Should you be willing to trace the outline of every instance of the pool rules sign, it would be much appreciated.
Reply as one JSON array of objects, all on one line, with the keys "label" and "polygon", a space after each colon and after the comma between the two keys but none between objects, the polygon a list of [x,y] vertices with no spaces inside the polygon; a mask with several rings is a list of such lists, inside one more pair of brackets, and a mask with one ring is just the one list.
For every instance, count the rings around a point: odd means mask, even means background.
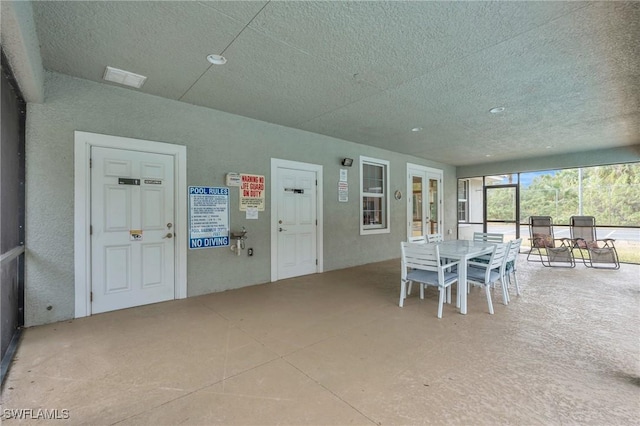
[{"label": "pool rules sign", "polygon": [[229,188],[223,187],[213,187],[189,186],[189,249],[199,249],[229,246],[230,242],[229,235]]}]

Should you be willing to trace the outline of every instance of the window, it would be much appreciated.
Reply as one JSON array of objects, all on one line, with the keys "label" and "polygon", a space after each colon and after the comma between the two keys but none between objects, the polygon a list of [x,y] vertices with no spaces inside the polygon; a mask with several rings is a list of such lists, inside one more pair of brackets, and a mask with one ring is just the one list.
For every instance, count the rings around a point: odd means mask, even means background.
[{"label": "window", "polygon": [[388,215],[390,205],[388,185],[389,181],[389,161],[381,160],[360,156],[360,164],[361,188],[360,186],[361,210],[360,215],[361,217],[360,230],[361,235],[367,234],[386,233],[390,233],[390,227]]},{"label": "window", "polygon": [[458,222],[468,222],[468,189],[469,181],[460,179],[458,182]]}]

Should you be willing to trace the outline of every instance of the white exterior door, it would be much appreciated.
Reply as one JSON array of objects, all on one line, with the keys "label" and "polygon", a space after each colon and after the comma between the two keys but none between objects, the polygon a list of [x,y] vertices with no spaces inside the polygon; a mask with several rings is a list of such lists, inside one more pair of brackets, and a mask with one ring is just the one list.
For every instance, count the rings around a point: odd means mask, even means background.
[{"label": "white exterior door", "polygon": [[407,169],[407,225],[407,240],[410,241],[418,237],[430,234],[442,233],[442,181],[443,173],[441,170],[428,168],[423,166],[408,164]]},{"label": "white exterior door", "polygon": [[317,259],[317,242],[316,175],[314,171],[278,168],[275,189],[277,193],[277,275],[278,279],[310,274],[318,272]]},{"label": "white exterior door", "polygon": [[99,147],[91,147],[91,154],[91,306],[92,313],[96,313],[120,309],[173,299],[175,294],[174,199],[174,184],[173,157],[168,155]]}]

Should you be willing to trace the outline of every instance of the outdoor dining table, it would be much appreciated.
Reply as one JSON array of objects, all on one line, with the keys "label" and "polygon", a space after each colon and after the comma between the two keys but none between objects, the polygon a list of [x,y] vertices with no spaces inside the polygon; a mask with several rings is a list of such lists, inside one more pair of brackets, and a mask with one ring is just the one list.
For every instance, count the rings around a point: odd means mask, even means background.
[{"label": "outdoor dining table", "polygon": [[438,243],[440,256],[444,258],[461,261],[458,267],[458,278],[457,305],[460,309],[461,314],[467,314],[467,262],[473,258],[492,253],[496,243],[483,242],[466,240],[449,240]]}]

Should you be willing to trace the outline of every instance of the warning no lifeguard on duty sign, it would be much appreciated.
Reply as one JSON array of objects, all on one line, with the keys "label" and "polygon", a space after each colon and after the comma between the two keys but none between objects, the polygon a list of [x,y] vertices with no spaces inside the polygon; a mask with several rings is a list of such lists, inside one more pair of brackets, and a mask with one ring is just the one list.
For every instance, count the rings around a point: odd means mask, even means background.
[{"label": "warning no lifeguard on duty sign", "polygon": [[230,242],[229,233],[229,188],[225,187],[217,187],[189,186],[189,249],[199,249],[229,246]]}]

